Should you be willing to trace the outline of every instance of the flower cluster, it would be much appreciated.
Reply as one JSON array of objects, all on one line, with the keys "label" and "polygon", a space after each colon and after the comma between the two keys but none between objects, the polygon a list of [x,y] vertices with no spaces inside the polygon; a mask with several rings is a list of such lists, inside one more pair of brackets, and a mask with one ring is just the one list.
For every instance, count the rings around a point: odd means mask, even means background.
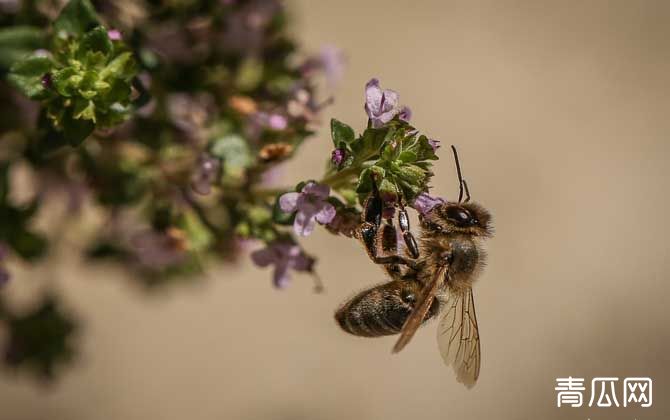
[{"label": "flower cluster", "polygon": [[[310,274],[316,281],[316,259],[302,248],[297,239],[312,234],[320,224],[333,234],[355,237],[363,204],[374,190],[380,193],[384,206],[383,217],[391,218],[396,208],[410,206],[423,213],[441,201],[427,195],[439,144],[411,125],[411,109],[400,104],[398,92],[382,88],[377,78],[365,85],[364,108],[369,121],[361,133],[335,118],[329,123],[333,146],[326,148],[330,159],[324,174],[291,187],[276,187],[279,165],[299,153],[302,144],[312,135],[330,98],[318,98],[315,75],[323,73],[329,86],[341,79],[344,62],[341,51],[328,46],[313,56],[302,54],[288,35],[286,10],[281,0],[253,0],[162,2],[159,9],[131,0],[71,0],[58,11],[59,2],[35,2],[36,7],[5,9],[0,17],[0,106],[8,111],[0,114],[0,287],[12,287],[11,266],[19,259],[33,264],[46,255],[66,224],[38,230],[40,216],[57,211],[51,204],[65,192],[67,205],[59,220],[78,221],[78,210],[93,206],[101,220],[81,250],[92,261],[104,259],[132,269],[133,279],[150,288],[192,278],[214,260],[228,263],[250,248],[253,264],[273,269],[273,284],[280,289],[288,286],[292,272]],[[0,322],[8,325],[9,341],[5,347],[6,360],[15,367],[34,365],[45,376],[50,376],[59,362],[70,360],[73,326],[51,297],[26,316],[14,314],[0,294]],[[34,196],[18,201],[14,189],[22,170],[34,184]]]},{"label": "flower cluster", "polygon": [[[80,209],[94,208],[100,220],[80,247],[90,261],[109,260],[131,270],[133,279],[149,289],[195,278],[211,261],[232,262],[246,249],[267,247],[267,252],[254,252],[255,263],[275,266],[274,284],[287,285],[289,270],[313,273],[315,260],[300,247],[283,225],[296,223],[306,235],[317,222],[329,222],[335,210],[319,201],[324,191],[305,187],[305,197],[295,197],[296,216],[281,213],[276,196],[289,190],[272,188],[280,165],[295,155],[319,122],[321,111],[331,100],[316,95],[322,74],[330,87],[341,78],[344,61],[341,51],[329,46],[313,54],[305,54],[291,38],[285,5],[281,0],[183,1],[160,2],[160,6],[131,0],[18,1],[16,7],[0,6],[0,106],[6,111],[0,114],[0,288],[11,287],[18,279],[12,267],[20,260],[34,265],[57,244],[65,225],[77,222]],[[30,320],[28,330],[14,329],[6,351],[14,366],[30,365],[43,347],[61,351],[72,329],[63,327],[57,335],[33,339],[29,330],[37,331],[60,314],[51,306]],[[6,324],[18,319],[0,294],[0,323]],[[29,183],[34,193],[27,199],[17,199],[16,186]],[[53,371],[51,364],[67,360],[52,354],[39,371],[46,375]],[[52,215],[62,207],[53,204],[63,198],[68,202],[63,215]],[[64,220],[59,226],[46,226],[42,219]]]}]

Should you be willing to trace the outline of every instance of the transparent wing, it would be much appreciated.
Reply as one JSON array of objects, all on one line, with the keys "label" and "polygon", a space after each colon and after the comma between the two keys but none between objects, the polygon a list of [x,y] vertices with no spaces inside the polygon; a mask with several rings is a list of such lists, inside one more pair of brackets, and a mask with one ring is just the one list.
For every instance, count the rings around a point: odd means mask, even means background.
[{"label": "transparent wing", "polygon": [[481,355],[480,340],[472,291],[473,290],[469,288],[461,292],[450,293],[449,297],[445,305],[444,314],[438,326],[437,337],[439,349],[445,363],[453,368],[457,376],[457,380],[470,388],[476,383],[480,370]]},{"label": "transparent wing", "polygon": [[400,336],[392,350],[393,354],[401,351],[409,342],[417,330],[422,324],[425,319],[436,296],[438,290],[443,283],[444,276],[448,268],[446,265],[436,271],[435,275],[427,285],[425,285],[410,315],[406,320],[400,332]]}]

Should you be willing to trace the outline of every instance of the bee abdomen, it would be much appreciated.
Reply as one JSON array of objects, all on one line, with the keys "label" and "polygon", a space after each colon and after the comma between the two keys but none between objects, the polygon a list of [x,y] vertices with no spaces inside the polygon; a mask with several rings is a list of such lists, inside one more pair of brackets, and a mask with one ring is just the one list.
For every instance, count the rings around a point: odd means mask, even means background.
[{"label": "bee abdomen", "polygon": [[338,309],[335,315],[335,319],[343,330],[354,335],[368,337],[373,337],[397,334],[401,329],[412,309],[409,303],[404,302],[395,282],[389,282],[361,292]]}]

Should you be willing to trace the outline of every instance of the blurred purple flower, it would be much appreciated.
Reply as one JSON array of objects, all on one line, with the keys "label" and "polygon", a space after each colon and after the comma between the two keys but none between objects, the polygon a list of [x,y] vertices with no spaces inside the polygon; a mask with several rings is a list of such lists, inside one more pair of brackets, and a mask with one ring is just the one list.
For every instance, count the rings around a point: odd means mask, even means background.
[{"label": "blurred purple flower", "polygon": [[345,71],[346,59],[342,50],[332,45],[323,45],[318,55],[310,57],[301,65],[300,70],[304,77],[309,77],[319,71],[323,71],[327,82],[330,87],[336,86],[342,79]]},{"label": "blurred purple flower", "polygon": [[416,209],[420,214],[425,215],[436,206],[445,203],[444,199],[437,197],[433,197],[426,193],[422,193],[417,196],[411,206]]},{"label": "blurred purple flower", "polygon": [[261,267],[266,267],[274,264],[273,283],[278,288],[283,288],[287,286],[290,279],[288,271],[292,269],[296,271],[302,271],[311,272],[314,261],[311,257],[305,255],[298,245],[285,241],[275,241],[263,249],[255,251],[251,254],[252,261],[257,265]]},{"label": "blurred purple flower", "polygon": [[338,149],[333,150],[331,154],[331,160],[333,164],[339,167],[344,161],[346,157],[346,150],[338,148]]},{"label": "blurred purple flower", "polygon": [[381,127],[393,119],[400,111],[398,103],[399,96],[394,90],[381,90],[378,79],[373,78],[366,84],[365,95],[366,98],[365,109],[372,123],[372,127],[377,128]]},{"label": "blurred purple flower", "polygon": [[407,106],[403,106],[400,111],[398,115],[400,120],[407,122],[411,122],[410,121],[412,114],[412,113],[411,109]]},{"label": "blurred purple flower", "polygon": [[322,224],[330,223],[335,216],[336,212],[334,206],[327,201],[330,191],[330,187],[326,185],[318,184],[314,182],[309,182],[303,188],[301,192],[292,192],[282,195],[279,200],[279,204],[282,211],[289,213],[297,212],[294,223],[294,231],[301,236],[308,236],[313,232],[316,220]]},{"label": "blurred purple flower", "polygon": [[204,153],[198,158],[195,170],[191,178],[191,188],[197,193],[203,195],[208,195],[211,191],[211,187],[214,182],[216,182],[220,168],[220,160]]},{"label": "blurred purple flower", "polygon": [[437,149],[441,147],[440,141],[430,138],[428,141],[434,152],[437,152]]},{"label": "blurred purple flower", "polygon": [[326,45],[321,48],[319,59],[327,81],[330,86],[332,87],[338,84],[343,79],[346,63],[346,59],[342,50],[332,45]]},{"label": "blurred purple flower", "polygon": [[117,29],[112,29],[108,30],[108,36],[110,40],[114,41],[118,41],[122,40],[122,36],[121,32]]}]

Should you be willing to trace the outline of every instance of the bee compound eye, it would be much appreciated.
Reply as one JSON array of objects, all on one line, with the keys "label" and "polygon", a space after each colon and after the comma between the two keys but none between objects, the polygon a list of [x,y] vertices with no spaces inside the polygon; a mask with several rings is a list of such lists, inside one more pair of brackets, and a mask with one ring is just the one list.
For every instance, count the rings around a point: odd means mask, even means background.
[{"label": "bee compound eye", "polygon": [[410,292],[409,292],[402,294],[402,300],[407,303],[412,304],[416,301],[416,297],[414,293]]}]

